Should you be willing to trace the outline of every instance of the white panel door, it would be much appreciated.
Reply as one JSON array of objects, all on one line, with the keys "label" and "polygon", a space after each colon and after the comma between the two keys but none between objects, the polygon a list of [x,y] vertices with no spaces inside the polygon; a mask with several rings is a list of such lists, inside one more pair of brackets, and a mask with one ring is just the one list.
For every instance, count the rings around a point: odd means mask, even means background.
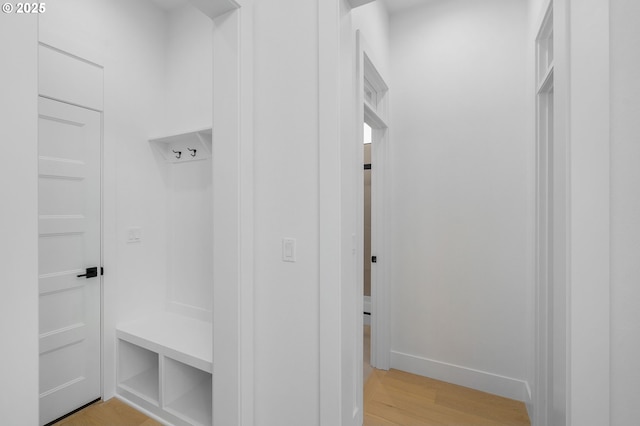
[{"label": "white panel door", "polygon": [[[100,323],[101,313],[100,267],[101,249],[100,235],[101,223],[101,113],[40,97],[39,104],[39,309],[40,424],[46,424],[100,397],[101,393]],[[96,267],[97,276],[91,277],[91,267]]]}]

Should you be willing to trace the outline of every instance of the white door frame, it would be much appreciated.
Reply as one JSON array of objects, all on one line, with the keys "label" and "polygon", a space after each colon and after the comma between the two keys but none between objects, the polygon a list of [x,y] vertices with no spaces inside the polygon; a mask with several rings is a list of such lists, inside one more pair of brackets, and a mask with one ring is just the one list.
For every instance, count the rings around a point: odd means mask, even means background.
[{"label": "white door frame", "polygon": [[[39,58],[37,71],[39,84],[38,89],[39,99],[45,99],[95,112],[100,113],[99,182],[99,248],[98,265],[91,265],[99,268],[98,280],[99,304],[99,363],[99,397],[105,400],[105,360],[106,356],[105,333],[105,284],[101,269],[105,263],[105,227],[108,220],[104,207],[105,187],[104,107],[103,102],[104,66],[60,48],[46,44],[39,40],[37,45]],[[71,74],[61,73],[52,78],[46,74],[47,69],[62,68],[66,66],[74,68],[74,78],[69,78]],[[40,129],[38,121],[36,128]]]},{"label": "white door frame", "polygon": [[[562,315],[565,321],[561,329],[552,331],[557,335],[554,345],[559,342],[566,348],[564,354],[555,357],[552,372],[546,379],[561,384],[563,397],[560,401],[547,401],[546,412],[553,412],[549,418],[534,416],[535,426],[545,426],[545,420],[556,425],[608,424],[610,420],[610,191],[610,111],[609,0],[547,0],[537,20],[540,28],[549,3],[553,4],[554,24],[554,142],[563,141],[566,149],[555,151],[566,158],[553,161],[564,161],[563,179],[565,228],[563,232],[565,265],[566,286],[559,296],[564,298],[562,306],[556,306],[552,315]],[[534,405],[540,405],[540,390],[536,388]],[[536,342],[536,357],[544,356]],[[537,415],[545,407],[535,407]],[[541,317],[536,317],[536,325],[540,324]],[[556,245],[556,240],[548,243]]]},{"label": "white door frame", "polygon": [[355,404],[351,407],[349,394],[358,391],[350,381],[354,379],[354,371],[346,371],[343,367],[354,354],[354,347],[345,343],[344,333],[353,319],[341,317],[345,310],[342,306],[345,283],[341,282],[343,255],[341,248],[341,216],[342,210],[340,118],[341,105],[340,100],[340,2],[320,0],[318,4],[318,179],[319,238],[318,277],[319,292],[319,424],[328,426],[353,424],[362,418],[361,399],[355,396]]},{"label": "white door frame", "polygon": [[561,166],[566,172],[566,165],[557,163],[562,158],[554,158],[554,122],[553,115],[554,63],[552,58],[553,28],[553,3],[549,2],[538,30],[535,42],[536,46],[535,80],[536,86],[536,218],[535,227],[536,231],[535,306],[535,398],[536,402],[534,415],[536,426],[547,426],[550,421],[554,393],[553,380],[554,348],[558,349],[562,342],[554,342],[554,336],[559,332],[554,327],[554,320],[559,320],[552,311],[558,301],[554,297],[554,288],[566,285],[566,280],[557,280],[553,273],[554,261],[554,232],[560,232],[558,228],[566,222],[556,223],[553,213],[554,207],[554,196],[557,192],[554,186],[563,183],[566,179],[554,179],[555,174]]},{"label": "white door frame", "polygon": [[213,18],[213,133],[212,157],[213,167],[213,258],[213,377],[213,423],[223,425],[254,425],[254,290],[253,204],[254,188],[253,167],[253,4],[252,0],[237,1],[239,7]]},{"label": "white door frame", "polygon": [[[357,135],[356,139],[359,169],[363,163],[363,125],[365,121],[372,129],[371,160],[372,164],[371,215],[371,254],[378,259],[371,271],[371,365],[379,369],[389,370],[390,366],[389,307],[389,273],[391,251],[387,249],[390,241],[389,232],[389,216],[387,199],[389,180],[389,133],[387,121],[389,107],[388,92],[389,88],[376,68],[372,52],[361,33],[356,31],[356,71]],[[359,173],[357,188],[357,218],[356,239],[358,246],[356,263],[360,266],[357,271],[357,279],[360,297],[356,307],[362,318],[363,272],[363,245],[364,239],[363,174]],[[365,83],[374,96],[370,99],[365,93]]]}]

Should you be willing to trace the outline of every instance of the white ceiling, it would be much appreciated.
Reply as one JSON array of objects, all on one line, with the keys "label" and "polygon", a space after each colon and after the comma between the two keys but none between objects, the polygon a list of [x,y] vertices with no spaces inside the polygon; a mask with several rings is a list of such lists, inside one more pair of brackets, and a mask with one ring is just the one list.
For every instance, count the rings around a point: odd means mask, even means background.
[{"label": "white ceiling", "polygon": [[[434,0],[379,0],[384,2],[390,14],[432,1]],[[155,3],[160,7],[164,9],[169,10],[182,5],[188,2],[188,0],[151,0]]]},{"label": "white ceiling", "polygon": [[169,10],[182,5],[188,2],[188,0],[151,0],[161,8],[167,10]]},{"label": "white ceiling", "polygon": [[389,14],[393,14],[406,9],[433,1],[434,0],[382,0],[388,8]]},{"label": "white ceiling", "polygon": [[[435,0],[378,0],[383,2],[386,6],[389,14],[393,14],[400,11],[416,6],[430,2]],[[176,7],[183,5],[189,1],[187,0],[151,0],[161,8],[166,10],[170,10]]]}]

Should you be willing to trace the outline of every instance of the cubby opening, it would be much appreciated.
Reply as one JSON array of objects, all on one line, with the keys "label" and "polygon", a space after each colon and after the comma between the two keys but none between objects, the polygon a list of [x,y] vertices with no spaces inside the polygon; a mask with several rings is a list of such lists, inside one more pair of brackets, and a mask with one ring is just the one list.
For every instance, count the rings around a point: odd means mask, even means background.
[{"label": "cubby opening", "polygon": [[158,354],[120,339],[118,345],[118,367],[118,385],[123,389],[154,404],[159,404],[159,359]]},{"label": "cubby opening", "polygon": [[212,374],[195,368],[169,358],[165,358],[164,373],[164,409],[170,413],[193,425],[207,426],[212,424]]}]

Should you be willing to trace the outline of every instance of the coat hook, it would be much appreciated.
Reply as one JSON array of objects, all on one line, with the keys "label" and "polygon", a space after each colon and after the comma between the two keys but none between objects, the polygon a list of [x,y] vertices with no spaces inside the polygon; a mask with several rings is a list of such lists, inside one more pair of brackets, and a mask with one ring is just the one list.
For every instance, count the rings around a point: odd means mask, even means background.
[{"label": "coat hook", "polygon": [[178,159],[182,158],[181,157],[182,152],[180,151],[172,150],[172,152],[176,154],[176,158]]},{"label": "coat hook", "polygon": [[197,149],[186,148],[191,152],[191,156],[194,157],[196,156],[196,153]]}]

